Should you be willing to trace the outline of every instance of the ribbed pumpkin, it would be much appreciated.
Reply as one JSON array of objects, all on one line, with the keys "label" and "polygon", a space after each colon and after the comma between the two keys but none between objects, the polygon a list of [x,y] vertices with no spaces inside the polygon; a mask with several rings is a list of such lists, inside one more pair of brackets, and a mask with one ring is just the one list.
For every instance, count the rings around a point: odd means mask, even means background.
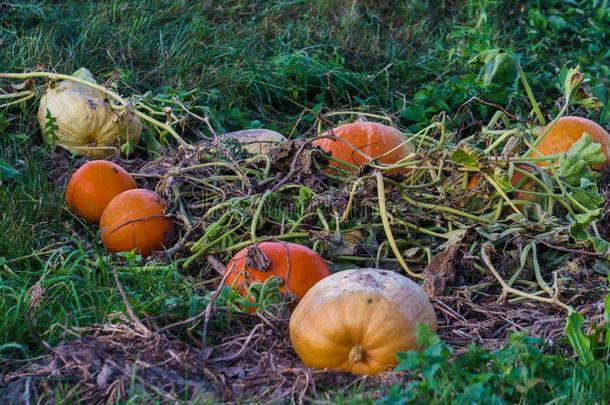
[{"label": "ribbed pumpkin", "polygon": [[[413,151],[413,147],[409,142],[405,142],[405,137],[399,130],[379,123],[371,122],[355,122],[337,127],[328,132],[352,145],[354,149],[340,140],[325,138],[314,141],[313,145],[318,146],[338,159],[352,164],[359,167],[371,159],[379,159],[378,162],[382,164],[392,164],[397,162]],[[335,162],[331,162],[331,167],[341,167],[346,170],[351,171],[347,166],[342,166]],[[396,169],[388,171],[388,173],[402,173],[406,171]]]},{"label": "ribbed pumpkin", "polygon": [[[254,248],[259,250],[254,252],[250,247],[244,248],[234,255],[227,265],[226,271],[230,272],[225,281],[226,285],[245,294],[250,284],[257,282],[261,283],[274,276],[280,277],[282,281],[280,288],[281,293],[290,293],[298,302],[310,288],[320,280],[330,275],[328,267],[322,258],[317,253],[306,247],[298,244],[276,241],[278,242],[264,242],[256,244]],[[269,268],[259,268],[262,263],[256,263],[257,257],[261,252],[265,258],[260,258]]]},{"label": "ribbed pumpkin", "polygon": [[79,168],[71,177],[66,187],[65,198],[67,204],[74,213],[82,217],[89,222],[95,224],[99,223],[100,218],[104,210],[114,197],[127,190],[136,188],[137,186],[130,174],[121,167],[115,163],[103,160],[95,160],[86,163]]},{"label": "ribbed pumpkin", "polygon": [[[104,93],[88,86],[68,80],[64,80],[48,88],[41,99],[38,114],[38,121],[44,138],[47,143],[60,146],[75,154],[86,156],[98,159],[115,154],[122,143],[127,142],[138,144],[142,130],[141,120],[129,110],[112,108],[108,102]],[[72,75],[83,80],[95,83],[93,76],[87,69],[81,68]],[[53,118],[57,127],[53,133],[49,132],[49,116]]]},{"label": "ribbed pumpkin", "polygon": [[404,276],[391,271],[368,268],[342,271],[325,278],[312,287],[293,311],[289,324],[290,338],[295,350],[305,365],[313,368],[342,370],[356,374],[376,374],[397,364],[396,353],[417,348],[416,339],[416,328],[419,321],[428,325],[436,331],[436,316],[428,298],[419,285]]},{"label": "ribbed pumpkin", "polygon": [[165,204],[158,194],[152,191],[141,189],[134,189],[123,192],[113,199],[103,212],[100,221],[100,229],[102,242],[110,252],[122,252],[134,250],[143,255],[147,255],[153,252],[168,247],[174,237],[176,232],[174,223],[172,219],[164,215]]}]

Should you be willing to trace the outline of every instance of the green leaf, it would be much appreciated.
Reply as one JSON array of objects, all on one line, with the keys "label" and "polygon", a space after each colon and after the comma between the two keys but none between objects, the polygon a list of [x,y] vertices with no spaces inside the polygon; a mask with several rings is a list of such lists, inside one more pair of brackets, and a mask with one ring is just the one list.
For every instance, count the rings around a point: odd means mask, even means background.
[{"label": "green leaf", "polygon": [[299,187],[298,204],[298,210],[303,216],[306,211],[308,206],[315,194],[312,189],[302,185]]},{"label": "green leaf", "polygon": [[400,114],[401,117],[411,121],[420,122],[418,121],[423,121],[425,118],[425,112],[424,108],[417,105],[413,106],[410,106],[403,110]]},{"label": "green leaf", "polygon": [[590,166],[603,163],[607,161],[600,144],[594,142],[589,133],[584,133],[582,137],[560,158],[559,173],[567,183],[573,186],[579,186],[581,183],[581,179],[587,179],[593,182],[600,176],[591,170]]},{"label": "green leaf", "polygon": [[512,182],[511,181],[508,177],[507,173],[504,171],[497,169],[499,170],[494,170],[493,178],[496,183],[501,187],[503,191],[507,193],[513,190]]},{"label": "green leaf", "polygon": [[133,143],[129,142],[126,142],[122,144],[120,148],[121,153],[125,156],[129,156],[131,154],[135,151],[135,147]]},{"label": "green leaf", "polygon": [[433,380],[434,376],[448,360],[453,349],[444,343],[430,328],[428,324],[418,323],[416,331],[416,340],[419,347],[423,349],[421,352],[415,350],[397,353],[398,364],[396,368],[397,371],[406,370],[419,369],[428,381]]},{"label": "green leaf", "polygon": [[148,152],[152,158],[158,158],[161,154],[162,145],[161,144],[154,134],[152,134],[152,131],[144,130],[142,138],[142,144],[144,144]]},{"label": "green leaf", "polygon": [[572,225],[569,230],[569,233],[572,238],[577,242],[584,243],[590,240],[590,236],[586,229],[586,225],[580,224],[576,224]]},{"label": "green leaf", "polygon": [[[576,223],[570,227],[569,232],[570,235],[578,244],[583,245],[588,247],[592,247],[595,252],[600,253],[606,256],[610,256],[610,242],[602,238],[596,236],[592,236],[587,229],[589,225],[581,223]],[[597,270],[601,269],[600,265],[597,263]],[[594,264],[594,269],[596,267]]]},{"label": "green leaf", "polygon": [[591,241],[594,249],[597,253],[600,253],[606,255],[610,254],[610,242],[609,242],[602,238],[596,237],[591,237]]},{"label": "green leaf", "polygon": [[592,211],[592,215],[596,215],[597,218],[601,212],[599,207],[603,204],[605,200],[596,190],[590,191],[584,188],[572,188],[570,191],[570,195],[577,201],[581,204],[586,208]]},{"label": "green leaf", "polygon": [[416,339],[417,343],[420,347],[425,348],[430,347],[437,344],[442,343],[441,339],[439,338],[437,334],[433,332],[427,324],[422,323],[418,323],[416,330]]},{"label": "green leaf", "polygon": [[463,145],[460,149],[455,150],[452,155],[452,160],[458,165],[464,166],[470,168],[476,169],[480,169],[479,163],[481,159],[481,152],[475,148],[471,146],[467,145]]},{"label": "green leaf", "polygon": [[58,142],[57,136],[57,132],[59,128],[57,120],[51,113],[47,108],[45,118],[45,130],[44,130],[47,135],[48,142],[54,145]]},{"label": "green leaf", "polygon": [[0,159],[0,181],[7,180],[15,178],[20,175],[20,172],[8,163],[2,159]]},{"label": "green leaf", "polygon": [[135,249],[134,249],[130,251],[117,253],[117,256],[123,257],[125,259],[131,264],[137,264],[142,263],[143,259],[144,258],[140,255],[139,255]]},{"label": "green leaf", "polygon": [[509,54],[503,53],[499,53],[494,59],[493,61],[488,62],[481,72],[480,77],[483,81],[483,86],[489,86],[493,81],[499,77],[504,76],[509,72],[512,67],[513,61]]},{"label": "green leaf", "polygon": [[565,19],[563,17],[555,15],[553,15],[548,18],[549,25],[550,23],[551,28],[557,31],[561,31],[567,29],[569,26]]},{"label": "green leaf", "polygon": [[604,105],[598,98],[594,97],[587,97],[573,101],[577,104],[588,110],[596,110],[600,109],[604,107]]},{"label": "green leaf", "polygon": [[469,60],[468,64],[481,63],[486,64],[494,60],[496,57],[501,51],[501,49],[497,48],[493,49],[492,49],[484,51],[476,55],[476,56]]},{"label": "green leaf", "polygon": [[601,213],[601,209],[595,209],[597,210],[592,210],[585,213],[577,214],[574,217],[575,222],[579,224],[586,225],[590,224],[591,222],[599,217]]},{"label": "green leaf", "polygon": [[499,49],[492,49],[480,53],[470,60],[469,63],[474,64],[484,64],[477,77],[478,80],[482,80],[485,87],[489,86],[495,80],[501,78],[508,79],[510,75],[515,73],[513,56]]},{"label": "green leaf", "polygon": [[569,315],[565,328],[565,332],[572,347],[578,356],[581,363],[584,364],[589,364],[595,360],[591,348],[591,342],[581,330],[584,319],[583,315],[573,310]]},{"label": "green leaf", "polygon": [[87,68],[82,67],[72,74],[74,77],[96,84],[96,81],[93,75]]},{"label": "green leaf", "polygon": [[579,65],[575,68],[571,68],[567,73],[564,83],[564,97],[569,101],[573,92],[577,89],[584,80],[584,75],[581,73]]},{"label": "green leaf", "polygon": [[[596,273],[610,277],[610,264],[609,262],[605,260],[601,260],[597,259],[594,263],[591,268]],[[610,306],[606,309],[610,310]]]},{"label": "green leaf", "polygon": [[540,10],[532,8],[528,12],[528,16],[530,24],[536,28],[540,29],[544,29],[547,27],[548,21],[546,17],[540,11]]},{"label": "green leaf", "polygon": [[409,351],[407,352],[400,352],[396,354],[398,360],[398,364],[395,369],[395,371],[404,371],[414,369],[420,366],[420,358],[419,354],[415,351]]},{"label": "green leaf", "polygon": [[456,403],[461,404],[475,404],[480,402],[482,398],[485,398],[485,402],[489,403],[490,399],[490,394],[488,389],[483,382],[477,382],[476,383],[466,386],[462,392],[457,395],[456,399]]},{"label": "green leaf", "polygon": [[[606,348],[610,348],[610,295],[607,295],[604,300],[604,319],[606,323],[605,328],[606,326],[604,343]],[[608,276],[610,279],[610,274]]]}]

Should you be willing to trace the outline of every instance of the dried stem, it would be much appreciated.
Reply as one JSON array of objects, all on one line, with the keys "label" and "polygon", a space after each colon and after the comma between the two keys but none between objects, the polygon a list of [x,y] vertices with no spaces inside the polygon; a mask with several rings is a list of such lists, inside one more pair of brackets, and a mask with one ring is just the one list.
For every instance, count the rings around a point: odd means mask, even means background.
[{"label": "dried stem", "polygon": [[140,332],[148,336],[152,335],[152,332],[143,324],[135,313],[127,297],[120,281],[116,270],[113,265],[111,268],[117,287],[126,307],[127,312],[130,318],[136,327]]},{"label": "dried stem", "polygon": [[376,172],[377,188],[377,192],[379,207],[379,211],[382,221],[386,237],[391,248],[396,258],[399,262],[401,266],[410,277],[417,278],[423,279],[422,275],[413,272],[409,267],[403,257],[399,249],[393,236],[387,213],[384,182],[382,172]]},{"label": "dried stem", "polygon": [[502,278],[493,265],[489,256],[488,250],[493,249],[492,245],[489,243],[485,243],[481,248],[481,258],[501,286],[504,294],[512,294],[532,300],[556,305],[569,312],[572,308],[562,302],[558,299],[559,292],[557,287],[552,298],[541,297],[534,294],[518,290],[508,285],[504,279]]}]

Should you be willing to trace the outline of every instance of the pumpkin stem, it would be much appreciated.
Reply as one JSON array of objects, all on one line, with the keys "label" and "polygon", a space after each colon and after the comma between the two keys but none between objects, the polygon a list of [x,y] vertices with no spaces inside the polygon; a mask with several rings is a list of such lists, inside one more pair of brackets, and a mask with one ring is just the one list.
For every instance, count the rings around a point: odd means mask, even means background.
[{"label": "pumpkin stem", "polygon": [[359,345],[352,347],[352,349],[351,349],[348,357],[350,364],[354,364],[363,361],[365,357],[365,353],[363,348]]}]

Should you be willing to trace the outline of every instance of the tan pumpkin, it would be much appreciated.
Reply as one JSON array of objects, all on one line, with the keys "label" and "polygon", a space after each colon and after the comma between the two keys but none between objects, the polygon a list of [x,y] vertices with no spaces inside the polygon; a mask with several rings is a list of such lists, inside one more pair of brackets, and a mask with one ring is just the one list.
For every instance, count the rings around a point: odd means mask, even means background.
[{"label": "tan pumpkin", "polygon": [[396,353],[416,348],[416,327],[419,322],[427,324],[436,331],[436,316],[428,297],[419,285],[404,276],[391,271],[368,268],[342,271],[323,279],[310,289],[294,310],[289,323],[290,337],[295,350],[305,365],[314,368],[343,370],[351,373],[374,375],[397,364]]},{"label": "tan pumpkin", "polygon": [[[129,142],[135,145],[139,142],[142,130],[142,124],[139,118],[130,111],[122,108],[115,109],[110,106],[103,92],[80,83],[64,80],[47,89],[40,102],[38,113],[38,120],[45,142],[63,147],[73,153],[98,159],[113,155],[122,143]],[[88,69],[83,68],[72,75],[78,78],[89,82],[96,83]],[[48,130],[49,114],[56,120],[57,129],[52,135]]]},{"label": "tan pumpkin", "polygon": [[249,152],[255,155],[268,153],[272,148],[286,141],[286,137],[278,132],[267,129],[248,129],[226,133],[218,136],[218,140],[229,139],[235,139]]}]

